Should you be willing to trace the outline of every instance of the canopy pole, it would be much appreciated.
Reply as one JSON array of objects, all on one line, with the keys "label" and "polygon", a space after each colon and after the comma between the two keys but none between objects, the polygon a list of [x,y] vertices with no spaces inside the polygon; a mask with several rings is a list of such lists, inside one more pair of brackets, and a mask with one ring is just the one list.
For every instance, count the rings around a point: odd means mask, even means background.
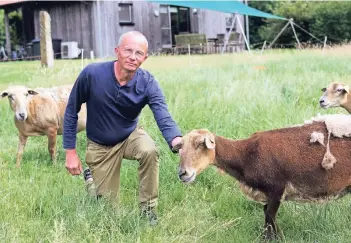
[{"label": "canopy pole", "polygon": [[323,54],[324,56],[325,50],[327,40],[327,36],[325,36],[323,48]]},{"label": "canopy pole", "polygon": [[242,26],[240,20],[238,16],[236,14],[236,16],[238,19],[239,26],[241,30],[241,32],[243,36],[248,50],[251,56],[251,51],[246,37]]},{"label": "canopy pole", "polygon": [[264,50],[266,45],[266,41],[265,40],[261,50],[261,57]]},{"label": "canopy pole", "polygon": [[[246,13],[245,18],[246,33],[247,41],[248,39],[248,43],[250,46],[250,42],[249,29],[249,18],[247,14]],[[248,0],[245,0],[245,5],[248,6]]]},{"label": "canopy pole", "polygon": [[276,37],[268,47],[269,50],[275,42],[280,36],[288,26],[290,23],[290,22],[289,20],[286,24]]},{"label": "canopy pole", "polygon": [[295,37],[298,44],[299,49],[301,49],[301,45],[297,36],[293,23],[293,19],[290,19],[289,21],[293,30],[294,34]]},{"label": "canopy pole", "polygon": [[236,14],[233,14],[233,18],[231,26],[229,31],[229,35],[228,33],[227,36],[225,40],[224,45],[222,49],[221,54],[223,54],[225,49],[226,49],[226,47],[228,43],[230,36],[232,32],[232,30],[234,26],[236,19]]}]

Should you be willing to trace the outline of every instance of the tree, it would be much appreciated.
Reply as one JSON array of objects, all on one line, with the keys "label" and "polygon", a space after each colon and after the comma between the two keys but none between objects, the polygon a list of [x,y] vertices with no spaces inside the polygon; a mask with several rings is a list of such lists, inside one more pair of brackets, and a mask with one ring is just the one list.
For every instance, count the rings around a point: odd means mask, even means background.
[{"label": "tree", "polygon": [[[292,18],[295,23],[302,28],[315,36],[321,41],[323,41],[324,36],[328,36],[328,39],[332,41],[332,43],[338,43],[351,40],[351,2],[327,2],[323,1],[317,2],[293,1],[269,2],[257,1],[259,2],[250,2],[250,6],[266,12],[270,12],[276,15],[282,16],[289,19]],[[263,43],[264,40],[271,42],[283,28],[287,21],[251,17],[249,23],[251,43]],[[289,26],[278,39],[276,43],[291,47],[295,47],[296,41],[291,26]],[[302,42],[318,43],[319,41],[315,39],[297,27],[295,27],[298,38]]]},{"label": "tree", "polygon": [[[15,45],[20,45],[23,43],[22,24],[22,16],[20,11],[14,11],[10,13],[9,14],[9,24],[10,34],[11,44],[13,48]],[[4,21],[4,10],[0,9],[0,46],[5,46],[6,42],[5,28]]]},{"label": "tree", "polygon": [[[300,26],[309,32],[311,25],[313,25],[315,21],[314,14],[314,10],[317,3],[313,2],[282,2],[273,10],[274,14],[285,17],[289,19],[292,18],[295,23]],[[268,41],[272,41],[282,29],[287,22],[279,20],[272,19],[268,19],[266,25],[259,29],[259,35],[264,39]],[[278,39],[277,43],[285,45],[289,47],[295,46],[296,40],[291,26],[289,26],[282,34]],[[295,28],[298,39],[302,42],[312,41],[312,37],[306,33]]]},{"label": "tree", "polygon": [[[264,41],[260,35],[259,33],[259,29],[266,24],[266,20],[265,18],[250,16],[249,19],[249,30],[250,42],[253,46],[258,45],[263,43]],[[262,11],[272,13],[275,8],[279,3],[278,1],[274,2],[275,1],[248,1],[248,5],[251,7],[255,8]]]},{"label": "tree", "polygon": [[327,35],[328,39],[335,43],[340,43],[344,41],[351,40],[351,2],[340,2],[336,3],[330,2],[326,2],[328,3],[320,4],[316,7],[314,15],[315,21],[310,30],[320,36]]}]

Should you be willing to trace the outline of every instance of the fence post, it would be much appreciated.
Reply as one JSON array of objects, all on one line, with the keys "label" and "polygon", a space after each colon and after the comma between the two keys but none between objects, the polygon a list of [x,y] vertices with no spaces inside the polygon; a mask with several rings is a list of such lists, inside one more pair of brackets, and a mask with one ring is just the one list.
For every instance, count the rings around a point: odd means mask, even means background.
[{"label": "fence post", "polygon": [[52,43],[51,32],[51,23],[50,15],[45,11],[40,11],[40,45],[41,61],[41,65],[47,67],[53,67],[54,65],[54,56]]}]

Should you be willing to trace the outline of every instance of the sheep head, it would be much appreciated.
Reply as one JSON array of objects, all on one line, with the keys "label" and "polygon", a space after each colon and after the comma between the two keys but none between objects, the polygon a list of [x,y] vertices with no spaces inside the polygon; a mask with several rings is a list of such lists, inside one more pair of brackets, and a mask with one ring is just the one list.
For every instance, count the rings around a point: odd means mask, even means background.
[{"label": "sheep head", "polygon": [[7,97],[9,101],[11,109],[15,112],[15,116],[17,120],[22,121],[26,120],[28,116],[27,107],[27,105],[29,101],[30,95],[34,95],[38,94],[37,92],[24,86],[14,86],[10,87],[1,93],[1,98]]},{"label": "sheep head", "polygon": [[320,97],[320,106],[325,109],[335,107],[339,107],[344,105],[347,101],[347,97],[350,91],[348,85],[341,83],[337,82],[333,82],[328,85],[329,86],[320,90],[325,93]]},{"label": "sheep head", "polygon": [[179,150],[180,162],[178,174],[180,180],[184,183],[190,183],[194,181],[196,176],[202,172],[206,168],[210,165],[214,163],[215,155],[215,138],[213,134],[207,130],[203,129],[194,130],[185,135],[182,139],[182,142],[176,146],[175,150]]}]

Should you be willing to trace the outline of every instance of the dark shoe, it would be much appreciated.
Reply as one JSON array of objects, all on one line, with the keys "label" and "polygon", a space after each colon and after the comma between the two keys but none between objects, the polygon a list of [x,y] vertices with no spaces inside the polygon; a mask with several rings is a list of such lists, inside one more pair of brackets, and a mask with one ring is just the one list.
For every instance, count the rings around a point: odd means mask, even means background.
[{"label": "dark shoe", "polygon": [[157,225],[158,221],[156,213],[155,214],[154,209],[149,209],[147,210],[142,210],[141,216],[144,217],[146,217],[148,220],[150,225],[153,226]]},{"label": "dark shoe", "polygon": [[[89,195],[94,197],[98,196],[96,194],[96,189],[93,178],[91,172],[89,168],[88,168],[84,170],[84,177],[86,190],[88,194]],[[99,199],[98,197],[97,199]]]},{"label": "dark shoe", "polygon": [[83,173],[85,181],[88,181],[89,179],[89,181],[93,179],[91,173],[90,169],[88,168],[86,169],[85,169]]}]

